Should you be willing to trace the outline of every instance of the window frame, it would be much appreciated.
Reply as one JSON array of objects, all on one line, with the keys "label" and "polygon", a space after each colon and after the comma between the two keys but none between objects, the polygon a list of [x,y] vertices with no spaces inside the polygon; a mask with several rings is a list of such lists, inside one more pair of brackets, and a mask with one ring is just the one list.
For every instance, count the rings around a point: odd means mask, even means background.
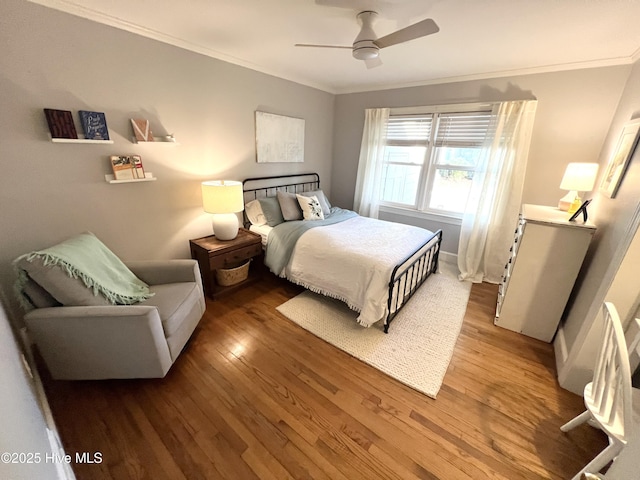
[{"label": "window frame", "polygon": [[380,205],[388,211],[398,210],[398,213],[410,211],[425,217],[445,217],[460,220],[464,214],[448,210],[428,208],[437,169],[468,171],[473,171],[475,168],[446,164],[437,164],[435,156],[436,142],[436,137],[439,126],[440,114],[486,112],[495,115],[494,103],[466,103],[464,104],[454,104],[412,107],[390,108],[390,116],[415,115],[431,115],[432,117],[429,139],[426,145],[425,153],[418,181],[418,187],[413,205],[403,203],[388,201],[380,199]]}]

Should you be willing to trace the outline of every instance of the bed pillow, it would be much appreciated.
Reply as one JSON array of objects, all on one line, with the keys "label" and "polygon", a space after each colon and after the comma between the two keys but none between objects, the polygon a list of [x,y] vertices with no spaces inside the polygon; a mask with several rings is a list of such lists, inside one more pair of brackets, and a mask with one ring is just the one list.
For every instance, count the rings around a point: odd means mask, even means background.
[{"label": "bed pillow", "polygon": [[250,202],[245,205],[245,211],[247,218],[251,223],[253,225],[259,226],[267,224],[267,220],[262,209],[260,201],[256,199]]},{"label": "bed pillow", "polygon": [[299,195],[306,196],[316,196],[321,206],[324,216],[329,215],[331,206],[328,200],[322,190],[316,190],[314,191],[303,192]]},{"label": "bed pillow", "polygon": [[298,194],[296,196],[302,210],[303,214],[304,220],[320,220],[324,219],[323,211],[317,196],[305,196]]},{"label": "bed pillow", "polygon": [[280,205],[283,217],[285,221],[299,220],[303,220],[303,215],[298,200],[297,202],[296,194],[278,191],[276,194],[276,196]]},{"label": "bed pillow", "polygon": [[266,220],[266,224],[272,227],[284,222],[284,220],[281,209],[280,205],[276,197],[267,197],[261,198],[259,200],[264,216]]}]

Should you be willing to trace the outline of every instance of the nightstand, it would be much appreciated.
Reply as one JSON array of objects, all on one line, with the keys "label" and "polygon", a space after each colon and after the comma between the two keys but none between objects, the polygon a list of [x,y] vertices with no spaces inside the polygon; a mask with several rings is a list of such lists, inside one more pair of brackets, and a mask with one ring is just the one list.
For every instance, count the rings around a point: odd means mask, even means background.
[{"label": "nightstand", "polygon": [[258,278],[260,269],[257,265],[250,265],[248,279],[230,286],[222,286],[217,283],[215,277],[215,270],[223,268],[233,268],[247,260],[260,256],[262,252],[261,236],[241,227],[235,239],[226,241],[219,240],[213,235],[196,239],[190,240],[190,249],[192,258],[198,261],[203,283],[205,294],[214,299],[221,294],[241,287]]}]

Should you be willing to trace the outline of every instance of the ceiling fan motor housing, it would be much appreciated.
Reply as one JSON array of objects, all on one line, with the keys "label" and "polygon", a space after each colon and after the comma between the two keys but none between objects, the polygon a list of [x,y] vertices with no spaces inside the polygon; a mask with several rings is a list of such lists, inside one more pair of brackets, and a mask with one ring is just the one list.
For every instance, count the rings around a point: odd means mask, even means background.
[{"label": "ceiling fan motor housing", "polygon": [[377,17],[377,13],[373,11],[364,11],[359,13],[357,17],[362,23],[362,27],[360,32],[354,41],[352,54],[354,58],[361,60],[376,58],[379,56],[379,47],[374,42],[377,37],[372,27],[374,19]]}]

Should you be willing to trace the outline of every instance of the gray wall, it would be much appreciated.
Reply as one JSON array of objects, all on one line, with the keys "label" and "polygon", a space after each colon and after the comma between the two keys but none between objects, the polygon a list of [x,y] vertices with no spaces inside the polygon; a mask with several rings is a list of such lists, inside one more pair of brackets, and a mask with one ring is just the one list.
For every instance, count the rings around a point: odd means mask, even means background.
[{"label": "gray wall", "polygon": [[[560,190],[559,185],[566,165],[571,162],[597,162],[604,141],[631,67],[612,67],[510,77],[341,95],[336,96],[334,131],[334,166],[332,174],[332,200],[346,208],[352,207],[359,152],[366,108],[415,106],[421,105],[537,99],[538,105],[523,193],[523,203],[555,205],[566,192]],[[460,227],[425,221],[421,225],[431,229],[446,228],[445,236],[456,235],[448,241],[442,249],[456,254]]]},{"label": "gray wall", "polygon": [[[600,308],[614,276],[618,270],[621,258],[625,253],[628,246],[623,239],[635,233],[632,229],[636,213],[640,207],[640,147],[633,155],[616,197],[611,199],[594,191],[594,201],[589,210],[597,229],[569,304],[562,327],[563,338],[568,354],[567,364],[558,361],[560,374],[561,384],[572,391],[580,391],[589,380],[592,374],[593,361],[591,353],[595,353],[599,345],[598,325]],[[628,79],[599,158],[601,176],[604,171],[618,140],[624,124],[631,119],[640,117],[640,62],[636,62]],[[638,280],[628,284],[628,288],[638,292]]]},{"label": "gray wall", "polygon": [[[604,195],[599,194],[594,195],[594,201],[590,208],[591,215],[598,228],[591,245],[588,255],[588,268],[584,268],[580,281],[580,293],[575,298],[573,309],[564,324],[565,338],[569,350],[573,344],[583,319],[591,307],[592,299],[621,244],[621,240],[629,226],[640,200],[640,147],[633,156],[615,198],[611,199]],[[606,166],[618,140],[624,124],[631,119],[640,117],[640,62],[636,62],[627,82],[617,110],[610,126],[610,130],[600,156],[600,175],[604,174]]]},{"label": "gray wall", "polygon": [[[237,179],[289,172],[318,171],[330,195],[334,95],[230,64],[22,0],[0,1],[0,99],[0,226],[0,288],[10,293],[13,276],[9,262],[20,254],[49,246],[82,231],[92,231],[124,259],[189,258],[188,239],[211,234],[210,218],[201,207],[200,181],[212,179]],[[254,112],[259,110],[306,119],[304,164],[256,164],[255,154]],[[51,144],[43,111],[44,107],[76,111],[86,109],[105,112],[114,145]],[[141,154],[145,168],[159,179],[154,182],[112,185],[105,182],[104,175],[111,172],[107,157],[113,154]],[[150,118],[155,135],[173,133],[180,145],[160,144],[135,145],[131,141],[131,116]]]}]

